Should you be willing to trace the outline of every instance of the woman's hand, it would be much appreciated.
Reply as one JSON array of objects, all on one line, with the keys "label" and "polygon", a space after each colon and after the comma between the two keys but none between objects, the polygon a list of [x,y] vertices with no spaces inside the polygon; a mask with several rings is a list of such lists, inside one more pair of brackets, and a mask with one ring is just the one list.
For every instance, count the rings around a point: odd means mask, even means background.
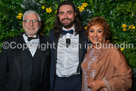
[{"label": "woman's hand", "polygon": [[91,89],[93,89],[93,91],[97,91],[99,89],[103,87],[106,87],[106,85],[103,80],[96,80],[88,84],[88,87]]}]

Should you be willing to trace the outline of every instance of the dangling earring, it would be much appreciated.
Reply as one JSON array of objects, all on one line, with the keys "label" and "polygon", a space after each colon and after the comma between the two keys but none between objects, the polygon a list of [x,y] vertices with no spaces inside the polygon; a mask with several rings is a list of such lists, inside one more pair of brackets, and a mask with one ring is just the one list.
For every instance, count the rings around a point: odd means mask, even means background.
[{"label": "dangling earring", "polygon": [[103,37],[103,41],[105,42],[105,37]]},{"label": "dangling earring", "polygon": [[88,42],[90,42],[89,37],[87,39]]}]

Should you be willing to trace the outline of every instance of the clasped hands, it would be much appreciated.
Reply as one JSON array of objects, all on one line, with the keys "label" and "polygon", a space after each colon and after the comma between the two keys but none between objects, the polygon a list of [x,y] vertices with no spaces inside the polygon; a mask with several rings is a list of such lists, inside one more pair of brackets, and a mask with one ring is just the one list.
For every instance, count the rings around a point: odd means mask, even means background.
[{"label": "clasped hands", "polygon": [[103,80],[94,80],[94,81],[88,84],[88,88],[93,89],[93,91],[96,91],[103,87],[106,87],[106,85]]}]

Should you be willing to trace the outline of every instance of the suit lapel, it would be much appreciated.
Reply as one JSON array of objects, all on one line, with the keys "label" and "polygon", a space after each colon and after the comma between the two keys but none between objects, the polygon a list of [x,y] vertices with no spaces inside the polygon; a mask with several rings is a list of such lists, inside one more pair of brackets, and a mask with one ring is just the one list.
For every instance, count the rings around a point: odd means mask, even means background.
[{"label": "suit lapel", "polygon": [[79,46],[79,59],[81,63],[83,52],[84,44],[83,39],[84,41],[84,35],[85,34],[81,33],[79,35],[79,44],[82,46]]},{"label": "suit lapel", "polygon": [[47,43],[45,47],[44,45],[44,49],[41,48],[41,46],[44,42],[45,45],[45,39],[41,36],[40,37],[40,50],[38,47],[37,52],[39,49],[41,56],[41,76],[42,76],[45,62],[46,60],[45,61],[46,57],[45,59],[46,56],[45,53],[46,55],[45,51],[46,53],[46,48],[45,48],[47,45]]},{"label": "suit lapel", "polygon": [[82,62],[83,53],[84,45],[84,41],[83,43],[84,39],[84,33],[80,32],[79,35],[79,63],[77,71],[77,73],[80,73],[80,66]]},{"label": "suit lapel", "polygon": [[[56,38],[55,41],[55,68],[56,69],[57,57],[57,48],[58,44],[59,36],[58,37],[54,37]],[[56,74],[56,70],[55,70],[55,74]]]}]

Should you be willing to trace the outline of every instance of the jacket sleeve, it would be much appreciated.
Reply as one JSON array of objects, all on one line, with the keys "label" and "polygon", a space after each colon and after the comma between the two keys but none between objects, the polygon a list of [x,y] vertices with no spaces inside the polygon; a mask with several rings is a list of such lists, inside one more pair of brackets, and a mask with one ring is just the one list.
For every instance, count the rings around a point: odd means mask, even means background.
[{"label": "jacket sleeve", "polygon": [[8,61],[8,53],[9,49],[4,49],[4,47],[2,47],[2,50],[0,54],[0,91],[3,91],[4,89],[4,87],[7,82],[6,83],[7,79],[7,77],[8,65],[7,67]]},{"label": "jacket sleeve", "polygon": [[121,52],[121,51],[116,49],[112,49],[111,59],[110,57],[110,59],[113,64],[115,68],[115,70],[114,74],[111,78],[105,79],[105,82],[108,88],[109,86],[110,90],[111,91],[129,91],[131,87],[132,83],[132,73],[131,69],[128,65],[124,56]]},{"label": "jacket sleeve", "polygon": [[[43,79],[42,86],[42,91],[50,91],[50,66],[51,56],[50,47],[46,49],[48,50],[45,51],[45,61],[43,71],[43,73],[42,76],[43,74],[42,79]],[[46,41],[49,42],[49,40]]]}]

